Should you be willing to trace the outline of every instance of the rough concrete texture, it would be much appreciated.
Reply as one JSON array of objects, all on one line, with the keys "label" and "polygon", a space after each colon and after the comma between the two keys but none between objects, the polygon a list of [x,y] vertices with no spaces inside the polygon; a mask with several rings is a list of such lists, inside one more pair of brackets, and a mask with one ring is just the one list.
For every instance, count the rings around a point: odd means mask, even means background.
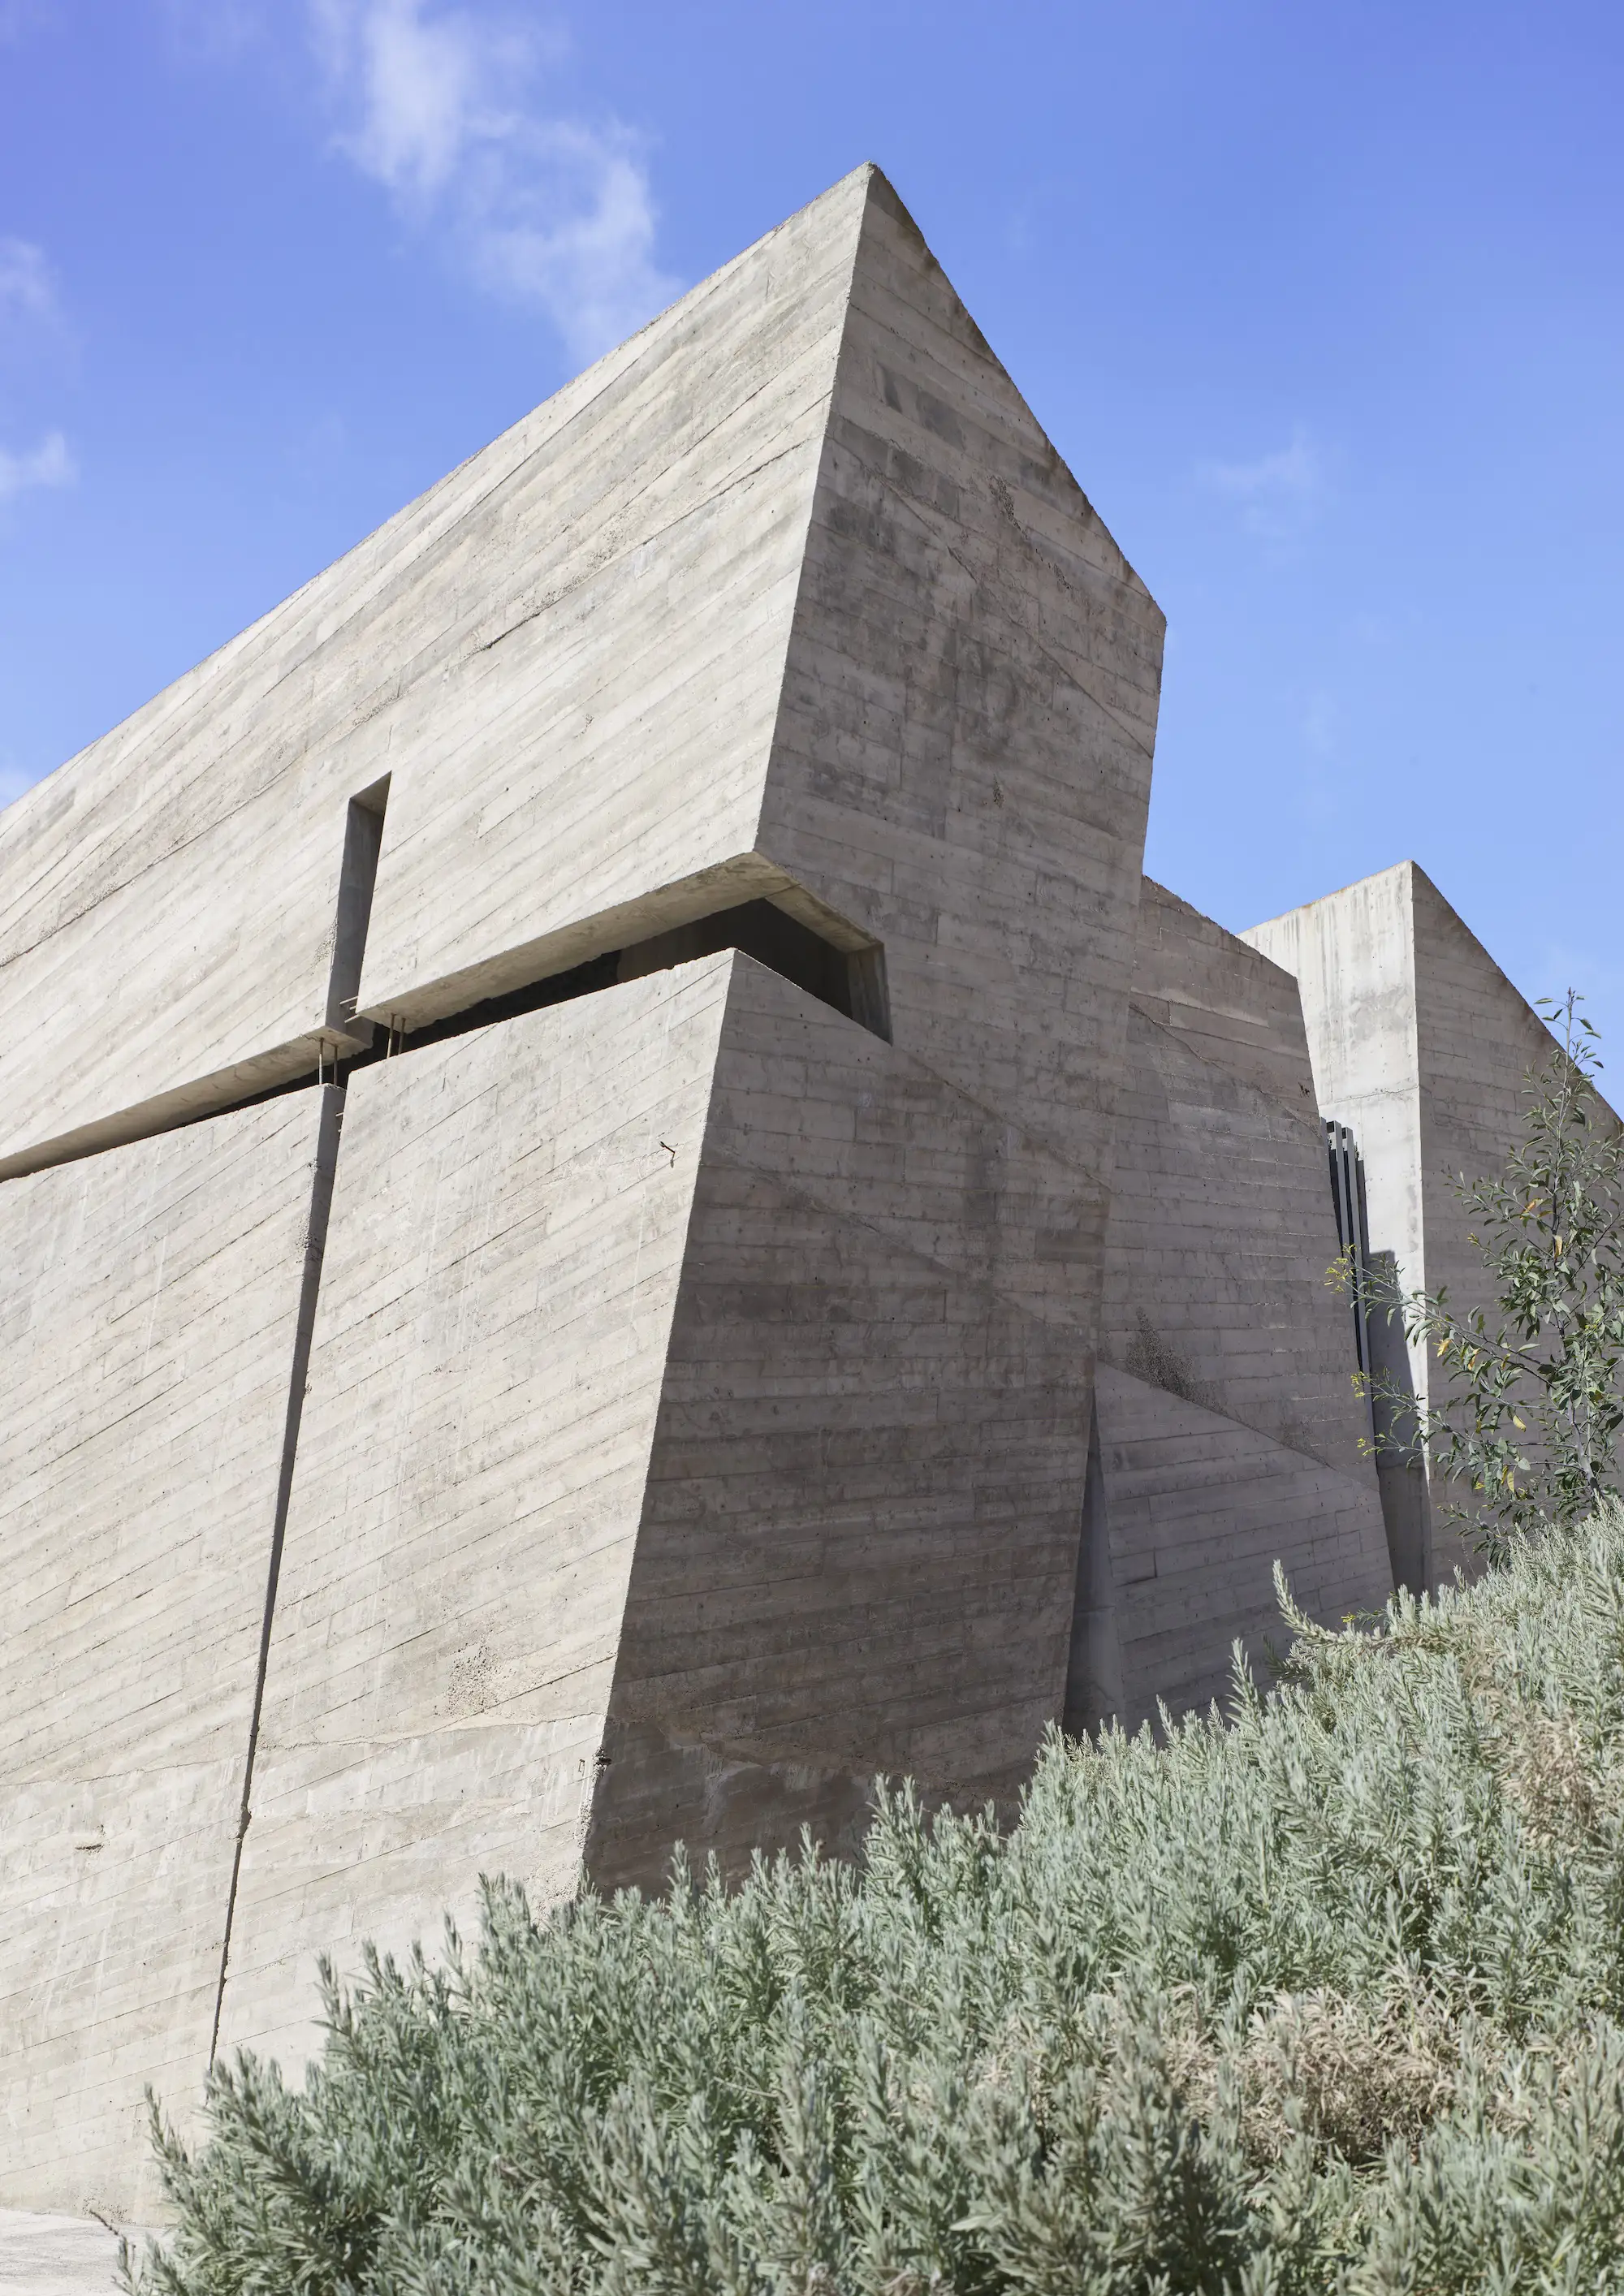
[{"label": "rough concrete texture", "polygon": [[1011,1800],[1062,1695],[1088,1422],[1091,1337],[1066,1301],[1086,1302],[1092,1248],[1066,1167],[924,1063],[880,1041],[744,957],[735,958],[620,1644],[587,1857],[600,1885],[658,1884],[674,1837],[738,1870],[752,1849],[792,1843],[803,1822],[833,1847],[849,1847],[875,1770],[914,1776],[929,1798]]},{"label": "rough concrete texture", "polygon": [[1374,1492],[1374,1472],[1359,1447],[1370,1423],[1351,1381],[1349,1311],[1325,1280],[1339,1249],[1324,1139],[1294,982],[1276,966],[1147,881],[1130,1004],[1129,1051],[1119,1114],[1116,1167],[1108,1226],[1101,1348],[1112,1363],[1359,1478]]},{"label": "rough concrete texture", "polygon": [[[419,1021],[718,904],[707,873],[752,849],[869,172],[862,169],[604,358],[255,626],[0,816],[0,1173],[53,1142],[84,1148],[313,1066],[324,1027],[347,800],[392,777],[366,968],[367,994]],[[477,980],[426,993],[470,965]],[[638,905],[671,888],[652,922]]]},{"label": "rough concrete texture", "polygon": [[283,1099],[0,1188],[1,1547],[5,1640],[0,1699],[0,2202],[137,2215],[152,2197],[141,2101],[152,2080],[184,2111],[195,2096],[212,2030],[316,1168],[321,1112],[315,1094]]},{"label": "rough concrete texture", "polygon": [[[1371,1250],[1393,1253],[1399,1278],[1408,1288],[1447,1289],[1457,1308],[1489,1307],[1485,1273],[1453,1183],[1497,1170],[1521,1129],[1527,1074],[1549,1060],[1553,1041],[1538,1018],[1415,863],[1408,862],[1253,929],[1242,937],[1299,978],[1318,1101],[1325,1114],[1351,1126],[1364,1161]],[[1416,1529],[1418,1579],[1433,1586],[1473,1562],[1435,1493]],[[1423,1347],[1409,1351],[1409,1378],[1422,1400],[1440,1401],[1439,1371]]]},{"label": "rough concrete texture", "polygon": [[[1159,683],[1162,619],[1021,401],[878,171],[864,168],[696,290],[196,671],[9,809],[0,825],[0,1174],[141,1132],[314,1065],[329,1019],[334,917],[349,800],[390,780],[359,1010],[418,1024],[752,893],[867,907],[858,925],[895,943],[901,1002],[921,1022],[973,982],[958,1060],[1062,1079],[1056,1118],[1103,1152],[1118,1000],[1089,992],[1125,980]],[[1022,1054],[1013,973],[1054,1004],[1057,1050]],[[1030,904],[1016,948],[976,922],[976,909],[1016,895]]]},{"label": "rough concrete texture", "polygon": [[[1339,1243],[1297,984],[1279,967],[1147,879],[1141,905],[1105,1259],[1101,1351],[1115,1373],[1097,1387],[1100,1499],[1109,1527],[1111,1589],[1078,1605],[1093,1634],[1117,1633],[1118,1657],[1115,1708],[1137,1721],[1162,1698],[1175,1710],[1218,1693],[1237,1632],[1252,1643],[1273,1620],[1272,1561],[1281,1558],[1307,1607],[1378,1608],[1391,1583],[1366,1406],[1356,1392],[1349,1310],[1325,1280]],[[1089,1695],[1073,1685],[1073,1712],[1087,1710]],[[1102,1606],[1115,1600],[1114,1630]]]},{"label": "rough concrete texture", "polygon": [[225,2038],[295,2057],[308,2046],[315,1956],[434,1935],[445,1908],[471,1925],[480,1871],[512,1873],[543,1903],[593,1881],[660,1882],[675,1839],[736,1863],[810,1824],[831,1846],[849,1841],[876,1769],[915,1775],[929,1794],[1012,1794],[1062,1696],[1087,1424],[1090,1342],[1063,1307],[1076,1218],[1068,1171],[931,1070],[745,956],[725,954],[373,1067],[352,1084],[277,1603],[226,1997]]},{"label": "rough concrete texture", "polygon": [[866,201],[759,832],[762,851],[884,944],[897,1043],[1047,1142],[1096,1198],[1107,1184],[1160,685],[1163,619],[988,348],[883,177],[873,177]]},{"label": "rough concrete texture", "polygon": [[[6,2296],[113,2296],[119,2285],[119,2234],[97,2218],[0,2209],[0,2291]],[[139,2243],[139,2234],[130,2232],[131,2240]]]},{"label": "rough concrete texture", "polygon": [[[224,1947],[223,2034],[300,2063],[313,2045],[314,1966],[472,1922],[481,1872],[513,1874],[547,1902],[589,1881],[658,1882],[676,1835],[736,1866],[808,1824],[833,1848],[853,1841],[874,1772],[911,1773],[931,1799],[1009,1803],[1046,1725],[1204,1702],[1273,1620],[1272,1561],[1326,1617],[1385,1591],[1380,1505],[1351,1390],[1349,1316],[1322,1281],[1336,1245],[1318,1104],[1351,1116],[1387,1195],[1377,1240],[1446,1267],[1428,1160],[1493,1151],[1513,1111],[1480,1085],[1518,1030],[1471,939],[1408,878],[1364,888],[1354,952],[1336,917],[1251,948],[1140,877],[1163,624],[878,173],[865,168],[739,258],[0,819],[0,1369],[9,1398],[0,1549],[6,1871],[0,1878],[0,2083],[9,2083],[0,2194],[36,2206],[144,2205],[135,2128],[144,2082],[185,2112],[199,2093]],[[337,1047],[357,1054],[341,1087],[313,1083]]]},{"label": "rough concrete texture", "polygon": [[1346,1474],[1233,1419],[1102,1364],[1097,1377],[1103,1512],[1114,1587],[1120,1718],[1131,1729],[1164,1704],[1174,1713],[1227,1699],[1237,1639],[1255,1663],[1281,1632],[1272,1587],[1273,1562],[1282,1561],[1300,1606],[1327,1624],[1381,1604],[1390,1589],[1385,1538],[1373,1479]]},{"label": "rough concrete texture", "polygon": [[377,1064],[351,1083],[274,1626],[226,1990],[223,2038],[299,2060],[309,2039],[316,1956],[329,1951],[353,1971],[363,1936],[390,1951],[438,1938],[444,1913],[475,1931],[480,1873],[510,1874],[545,1903],[573,1890],[619,1637],[725,1004],[729,959],[718,957]]}]

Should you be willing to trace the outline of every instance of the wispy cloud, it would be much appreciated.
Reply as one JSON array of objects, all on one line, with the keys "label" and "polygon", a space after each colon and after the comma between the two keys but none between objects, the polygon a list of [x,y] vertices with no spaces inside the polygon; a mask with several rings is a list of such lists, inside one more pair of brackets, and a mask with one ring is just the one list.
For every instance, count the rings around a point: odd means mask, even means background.
[{"label": "wispy cloud", "polygon": [[542,308],[576,357],[591,360],[670,301],[681,285],[655,262],[656,216],[645,165],[635,136],[616,123],[604,127],[548,115],[537,99],[543,70],[556,51],[534,25],[466,10],[435,8],[429,0],[309,0],[312,34],[340,122],[337,145],[360,171],[389,192],[405,218],[446,237],[477,283],[490,292]]},{"label": "wispy cloud", "polygon": [[[8,367],[20,360],[26,364],[42,338],[62,333],[62,316],[54,276],[42,250],[30,242],[0,235],[0,358]],[[59,488],[72,484],[78,473],[63,432],[53,428],[31,448],[18,450],[0,446],[0,504],[28,489]]]},{"label": "wispy cloud", "polygon": [[54,276],[42,250],[31,242],[14,237],[0,236],[0,330],[8,334],[32,327],[56,325],[61,316]]},{"label": "wispy cloud", "polygon": [[1198,466],[1197,479],[1205,488],[1238,504],[1243,528],[1267,540],[1277,542],[1293,538],[1308,525],[1329,491],[1325,456],[1303,426],[1297,425],[1287,445],[1249,462],[1209,461]]},{"label": "wispy cloud", "polygon": [[0,447],[0,502],[29,488],[62,487],[72,484],[79,474],[62,432],[53,430],[32,450],[16,454]]}]

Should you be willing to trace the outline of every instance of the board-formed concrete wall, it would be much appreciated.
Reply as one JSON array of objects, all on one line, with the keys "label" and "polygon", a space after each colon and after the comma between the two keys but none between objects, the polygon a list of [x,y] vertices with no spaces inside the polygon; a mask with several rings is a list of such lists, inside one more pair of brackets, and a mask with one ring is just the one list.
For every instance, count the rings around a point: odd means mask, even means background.
[{"label": "board-formed concrete wall", "polygon": [[[1128,1729],[1153,1718],[1163,1704],[1174,1714],[1227,1701],[1237,1641],[1262,1682],[1267,1682],[1267,1645],[1284,1639],[1272,1584],[1275,1561],[1284,1564],[1293,1596],[1310,1615],[1330,1624],[1380,1610],[1392,1587],[1374,1474],[1350,1475],[1229,1417],[1103,1364],[1096,1376],[1100,1445],[1098,1496],[1092,1493],[1095,1536],[1106,1539],[1114,1616],[1091,1623],[1112,1636],[1116,1693],[1107,1708]],[[1097,1718],[1082,1712],[1079,1726]]]},{"label": "board-formed concrete wall", "polygon": [[315,2004],[314,1962],[325,1950],[352,1968],[363,1937],[398,1952],[453,1915],[472,1931],[481,1871],[508,1873],[544,1903],[574,1890],[640,1514],[726,997],[728,960],[721,956],[373,1065],[351,1082],[270,1650],[222,2027],[228,2041],[297,2055]]},{"label": "board-formed concrete wall", "polygon": [[332,1143],[320,1095],[291,1096],[0,1187],[0,2204],[136,2214],[155,2198],[141,2101],[150,2081],[183,2113],[193,2102],[209,2054],[299,1320],[310,1293],[313,1201]]},{"label": "board-formed concrete wall", "polygon": [[1078,1727],[1111,1710],[1132,1724],[1165,1702],[1174,1711],[1224,1693],[1237,1636],[1256,1658],[1274,1620],[1272,1563],[1281,1559],[1307,1608],[1326,1616],[1381,1606],[1391,1580],[1366,1406],[1356,1392],[1349,1311],[1325,1283],[1339,1242],[1297,984],[1276,965],[1147,879],[1140,909],[1105,1259],[1092,1539],[1108,1541],[1110,1567],[1084,1553],[1070,1714]]},{"label": "board-formed concrete wall", "polygon": [[[367,952],[367,991],[418,1021],[652,931],[637,905],[662,886],[679,889],[655,922],[717,906],[713,885],[683,892],[686,881],[751,853],[870,171],[862,170],[697,289],[202,665],[0,815],[0,1173],[55,1146],[89,1147],[315,1067],[326,1004],[348,800],[390,777],[385,834]],[[478,981],[423,994],[476,964]]]},{"label": "board-formed concrete wall", "polygon": [[1091,1249],[1070,1168],[950,1081],[741,956],[734,967],[616,1669],[587,1863],[599,1884],[658,1883],[675,1838],[737,1870],[753,1848],[792,1845],[803,1821],[831,1847],[851,1848],[875,1770],[914,1776],[927,1798],[1010,1803],[1062,1697],[1087,1443],[1093,1339],[1075,1272]]},{"label": "board-formed concrete wall", "polygon": [[736,1863],[810,1824],[831,1847],[849,1846],[876,1769],[915,1775],[930,1795],[1011,1797],[1062,1698],[1087,1431],[1090,1342],[1070,1315],[1063,1244],[1074,1217],[1068,1171],[932,1071],[745,956],[724,954],[369,1068],[351,1086],[277,1599],[226,1992],[225,2038],[299,2059],[309,2044],[316,1956],[434,1935],[444,1910],[472,1927],[480,1871],[511,1873],[543,1904],[578,1882],[660,1884],[676,1840]]},{"label": "board-formed concrete wall", "polygon": [[5,2198],[131,2213],[147,2202],[140,2088],[194,2106],[213,2030],[299,2063],[315,2044],[313,1968],[472,1923],[482,1873],[506,1873],[548,1903],[586,1883],[658,1885],[677,1837],[729,1869],[799,1831],[849,1848],[875,1771],[912,1775],[931,1800],[1009,1806],[1045,1730],[1204,1703],[1274,1623],[1273,1562],[1323,1618],[1379,1603],[1389,1576],[1344,1306],[1323,1282],[1337,1245],[1321,1121],[1365,1078],[1369,1158],[1394,1176],[1384,1233],[1435,1277],[1433,1160],[1496,1151],[1512,1103],[1480,1095],[1481,1037],[1521,1045],[1472,942],[1415,873],[1346,896],[1381,950],[1346,962],[1335,919],[1248,946],[1139,875],[1160,679],[1162,619],[876,170],[863,168],[718,274],[0,818],[0,1375],[8,1379],[0,1552],[0,1793],[16,1855],[0,1884]]},{"label": "board-formed concrete wall", "polygon": [[[1351,1128],[1364,1164],[1371,1250],[1391,1254],[1400,1281],[1410,1289],[1447,1290],[1458,1309],[1489,1306],[1484,1269],[1454,1184],[1497,1172],[1521,1131],[1528,1075],[1549,1062],[1554,1042],[1540,1020],[1417,865],[1407,862],[1251,930],[1242,938],[1296,975],[1300,986],[1317,1097],[1325,1115]],[[1477,1563],[1445,1511],[1448,1499],[1396,1472],[1390,1479],[1389,1506],[1401,1576],[1431,1587]],[[1423,1345],[1408,1351],[1408,1379],[1422,1401],[1439,1402],[1447,1390]],[[1402,1341],[1389,1345],[1402,1366]]]}]

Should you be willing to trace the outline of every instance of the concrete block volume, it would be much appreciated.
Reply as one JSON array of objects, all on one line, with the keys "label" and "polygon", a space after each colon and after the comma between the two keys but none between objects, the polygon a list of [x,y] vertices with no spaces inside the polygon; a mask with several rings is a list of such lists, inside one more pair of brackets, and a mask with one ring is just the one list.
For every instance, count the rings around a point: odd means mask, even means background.
[{"label": "concrete block volume", "polygon": [[[913,1776],[928,1798],[1010,1808],[1044,1731],[1204,1702],[1272,1622],[1274,1560],[1326,1618],[1383,1599],[1396,1521],[1361,1440],[1350,1322],[1323,1281],[1339,1246],[1322,1119],[1365,1128],[1374,1237],[1428,1278],[1452,1244],[1436,1159],[1503,1153],[1532,1039],[1511,990],[1437,897],[1364,889],[1239,941],[1142,877],[1163,620],[876,170],[865,167],[760,242],[0,819],[0,1791],[10,1850],[0,1940],[0,2202],[139,2216],[153,2204],[139,2112],[148,2081],[185,2118],[216,2046],[272,2050],[296,2073],[315,2041],[313,1968],[473,1921],[481,1873],[514,1874],[542,1905],[590,1884],[658,1886],[676,1839],[733,1868],[809,1827],[835,1852],[856,1841],[874,1773]],[[1506,1073],[1458,1055],[1462,1029],[1485,1034]]]}]

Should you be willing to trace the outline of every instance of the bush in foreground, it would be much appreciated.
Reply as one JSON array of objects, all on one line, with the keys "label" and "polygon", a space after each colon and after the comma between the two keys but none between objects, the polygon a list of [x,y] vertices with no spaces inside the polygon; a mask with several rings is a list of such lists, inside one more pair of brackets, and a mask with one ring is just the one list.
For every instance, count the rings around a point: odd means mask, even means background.
[{"label": "bush in foreground", "polygon": [[472,2296],[967,2292],[1242,2292],[1624,2290],[1624,1515],[1533,1543],[1480,1587],[1424,1604],[1398,1597],[1380,1628],[1329,1636],[1287,1611],[1296,1638],[1282,1685],[1266,1697],[1242,1681],[1229,1721],[1190,1720],[1168,1739],[1047,1748],[1016,1827],[921,1816],[905,1795],[881,1807],[861,1868],[780,1860],[730,1895],[679,1877],[667,1899],[578,1903],[536,1923],[514,1891],[492,1890],[481,1947],[439,1971],[374,1965],[358,1990],[329,1993],[330,2038],[301,2095],[248,2059],[213,2081],[210,2141],[193,2157],[163,2140],[176,2234],[136,2284],[174,2296],[299,2291]]}]

